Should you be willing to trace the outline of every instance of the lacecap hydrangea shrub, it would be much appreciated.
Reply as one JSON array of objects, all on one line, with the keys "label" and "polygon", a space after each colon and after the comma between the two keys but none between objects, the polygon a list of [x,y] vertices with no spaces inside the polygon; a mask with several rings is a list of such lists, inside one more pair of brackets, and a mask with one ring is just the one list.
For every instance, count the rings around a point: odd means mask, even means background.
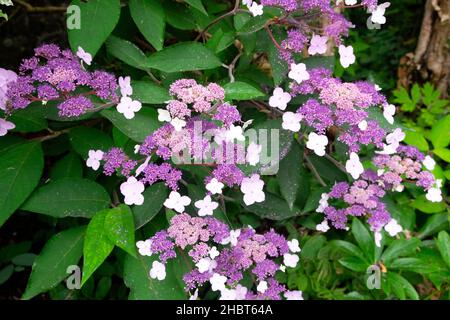
[{"label": "lacecap hydrangea shrub", "polygon": [[[327,1],[323,0],[202,1],[168,1],[130,0],[121,6],[119,1],[92,0],[86,3],[73,0],[74,13],[80,13],[81,26],[67,30],[72,50],[48,43],[36,48],[32,57],[25,58],[16,72],[0,68],[0,136],[0,223],[17,210],[39,213],[57,218],[56,223],[62,231],[50,239],[35,260],[24,298],[31,298],[54,287],[67,276],[66,267],[77,264],[83,256],[82,285],[96,277],[116,246],[127,252],[113,251],[130,298],[149,299],[301,300],[305,297],[336,298],[338,293],[329,294],[338,286],[346,298],[419,298],[414,285],[420,284],[414,272],[427,275],[438,289],[449,285],[449,235],[443,230],[437,240],[420,241],[448,225],[443,189],[446,176],[433,174],[437,165],[433,158],[404,143],[406,128],[394,117],[396,110],[376,84],[367,81],[347,82],[333,76],[334,60],[346,69],[357,61],[351,44],[344,41],[353,25],[344,15],[348,9],[359,10],[368,17],[368,27],[385,25],[384,13],[391,4],[368,0]],[[440,212],[425,223],[425,231],[415,232],[414,208],[434,208],[431,213]],[[371,288],[365,274],[371,268],[380,268],[375,284],[382,281],[382,287]],[[424,271],[426,259],[414,256],[420,249],[440,268]],[[349,277],[359,279],[359,285],[348,285]],[[326,263],[327,275],[322,266],[313,267],[316,262]],[[312,267],[322,271],[322,276],[311,272]],[[343,266],[350,276],[341,277]],[[93,11],[96,5],[102,6],[102,12]],[[64,246],[65,256],[57,254]],[[102,31],[95,25],[104,22]]]}]

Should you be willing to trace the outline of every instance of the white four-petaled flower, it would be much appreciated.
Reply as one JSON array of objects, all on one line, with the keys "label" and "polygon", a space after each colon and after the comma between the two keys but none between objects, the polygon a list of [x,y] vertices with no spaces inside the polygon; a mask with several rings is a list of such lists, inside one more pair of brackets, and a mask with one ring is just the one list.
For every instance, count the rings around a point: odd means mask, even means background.
[{"label": "white four-petaled flower", "polygon": [[402,227],[395,219],[391,219],[384,227],[385,231],[392,237],[396,236],[399,233],[404,230],[403,229]]},{"label": "white four-petaled flower", "polygon": [[264,293],[268,288],[268,283],[265,281],[260,281],[258,285],[257,286],[257,291],[261,293]]},{"label": "white four-petaled flower", "polygon": [[282,128],[286,130],[291,130],[289,131],[297,132],[300,130],[301,126],[300,121],[301,123],[302,117],[303,119],[302,115],[288,111],[283,114],[282,118],[283,122],[282,123]]},{"label": "white four-petaled flower", "polygon": [[283,256],[283,264],[288,267],[295,268],[297,265],[299,261],[299,256],[295,254],[293,254],[285,253]]},{"label": "white four-petaled flower", "polygon": [[362,164],[359,159],[359,155],[354,152],[352,152],[351,151],[349,160],[347,160],[345,167],[347,172],[352,176],[355,180],[359,178],[360,175],[364,172],[364,168]]},{"label": "white four-petaled flower", "polygon": [[277,108],[281,110],[285,110],[287,106],[287,105],[291,100],[291,96],[288,92],[284,92],[283,88],[278,87],[274,89],[273,94],[269,99],[269,105],[272,107]]},{"label": "white four-petaled flower", "polygon": [[324,36],[317,35],[313,35],[311,39],[311,41],[310,45],[308,49],[308,53],[311,55],[320,54],[324,54],[325,52],[326,54],[328,37]]},{"label": "white four-petaled flower", "polygon": [[122,96],[131,96],[133,92],[133,90],[131,86],[131,80],[130,76],[125,76],[127,77],[119,77],[118,81],[119,83],[120,91]]},{"label": "white four-petaled flower", "polygon": [[342,66],[342,67],[346,68],[348,67],[356,61],[355,55],[354,55],[352,46],[347,46],[347,47],[343,45],[339,45],[338,49],[340,57],[340,62]]},{"label": "white four-petaled flower", "polygon": [[218,208],[218,203],[211,200],[211,195],[206,195],[203,200],[199,200],[194,203],[195,207],[199,208],[198,215],[200,216],[213,215],[213,211]]},{"label": "white four-petaled flower", "polygon": [[142,103],[136,100],[133,100],[129,97],[122,97],[119,104],[118,104],[116,108],[118,112],[123,114],[126,119],[130,119],[134,118],[136,112],[138,112],[142,107]]},{"label": "white four-petaled flower", "polygon": [[144,197],[142,194],[145,189],[144,184],[140,181],[139,181],[134,177],[132,176],[128,178],[126,182],[123,182],[120,186],[120,190],[123,196],[124,196],[124,200],[125,204],[130,205],[142,205],[144,202]]},{"label": "white four-petaled flower", "polygon": [[164,205],[167,208],[175,210],[176,212],[183,213],[186,206],[187,206],[191,203],[191,199],[187,196],[182,196],[177,192],[175,191],[171,191],[168,198],[165,200]]},{"label": "white four-petaled flower", "polygon": [[328,143],[328,139],[326,135],[319,135],[314,132],[311,132],[308,136],[308,140],[306,146],[309,149],[314,151],[316,155],[320,156],[324,156],[325,154],[325,147],[326,147]]},{"label": "white four-petaled flower", "polygon": [[151,270],[150,271],[150,276],[152,279],[156,279],[160,281],[164,280],[166,277],[166,270],[165,265],[161,263],[158,261],[153,261]]},{"label": "white four-petaled flower", "polygon": [[215,272],[209,280],[210,284],[211,282],[211,289],[214,291],[222,291],[224,288],[225,290],[225,284],[227,280],[227,277],[224,276],[217,273],[216,274]]},{"label": "white four-petaled flower", "polygon": [[371,17],[370,18],[373,23],[380,24],[384,24],[386,23],[385,12],[386,10],[390,5],[389,1],[376,6],[373,10],[369,9],[369,13],[371,13]]},{"label": "white four-petaled flower", "polygon": [[208,257],[204,257],[206,258],[202,258],[196,263],[196,267],[197,267],[199,272],[201,273],[210,272],[217,266],[217,262],[214,260]]},{"label": "white four-petaled flower", "polygon": [[8,131],[13,129],[16,127],[14,123],[5,120],[0,118],[0,136],[4,136],[6,135]]},{"label": "white four-petaled flower", "polygon": [[424,165],[426,169],[431,171],[434,170],[436,163],[434,159],[431,156],[427,155],[423,161],[423,165]]},{"label": "white four-petaled flower", "polygon": [[150,256],[154,253],[151,251],[152,241],[153,240],[148,239],[144,241],[138,241],[136,244],[137,248],[138,246],[138,251],[140,255],[145,256]]},{"label": "white four-petaled flower", "polygon": [[263,202],[265,199],[265,194],[263,191],[264,182],[260,178],[259,174],[254,174],[250,177],[247,177],[242,180],[241,186],[241,190],[244,194],[243,198],[244,202],[247,206],[251,205],[257,202]]},{"label": "white four-petaled flower", "polygon": [[92,168],[95,172],[100,166],[100,162],[103,158],[104,154],[103,151],[99,150],[89,150],[88,154],[88,158],[86,161],[86,166]]},{"label": "white four-petaled flower", "polygon": [[302,295],[302,291],[294,290],[296,291],[288,291],[284,292],[284,296],[286,299],[287,300],[304,300]]},{"label": "white four-petaled flower", "polygon": [[330,228],[328,224],[328,223],[327,219],[324,219],[320,224],[316,225],[316,230],[319,231],[324,232],[324,233],[328,231]]},{"label": "white four-petaled flower", "polygon": [[249,11],[251,12],[254,17],[258,16],[263,15],[263,5],[259,4],[255,2],[252,2],[250,6],[248,6]]},{"label": "white four-petaled flower", "polygon": [[221,244],[224,245],[225,245],[229,243],[232,245],[230,246],[236,246],[238,241],[238,239],[241,233],[241,230],[239,229],[235,229],[237,230],[231,230],[229,236],[223,239],[222,238]]},{"label": "white four-petaled flower", "polygon": [[260,161],[260,154],[262,150],[262,145],[259,145],[253,142],[251,142],[247,148],[246,158],[246,162],[251,165],[254,166]]},{"label": "white four-petaled flower", "polygon": [[310,76],[307,70],[306,71],[306,66],[303,62],[298,64],[292,63],[290,66],[290,70],[288,74],[289,78],[294,80],[298,83],[300,84],[302,82],[306,80],[309,80]]},{"label": "white four-petaled flower", "polygon": [[299,246],[299,241],[297,239],[293,239],[289,241],[287,241],[287,242],[289,249],[292,253],[297,253],[301,251],[301,250]]}]

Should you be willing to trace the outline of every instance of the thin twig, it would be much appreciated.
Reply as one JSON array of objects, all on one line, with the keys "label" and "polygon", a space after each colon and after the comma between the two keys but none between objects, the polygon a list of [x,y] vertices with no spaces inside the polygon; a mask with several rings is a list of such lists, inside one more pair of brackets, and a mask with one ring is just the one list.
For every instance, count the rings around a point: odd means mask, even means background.
[{"label": "thin twig", "polygon": [[67,11],[67,7],[61,6],[50,6],[36,7],[23,0],[14,0],[12,1],[22,6],[27,12],[34,13],[56,12],[65,12]]},{"label": "thin twig", "polygon": [[325,154],[325,158],[327,159],[339,168],[339,169],[345,173],[347,173],[346,169],[345,169],[344,165],[343,165],[338,161],[334,158],[328,154]]},{"label": "thin twig", "polygon": [[327,186],[327,185],[320,176],[317,170],[310,160],[306,153],[304,153],[304,158],[306,161],[308,166],[315,176],[316,178],[322,186]]},{"label": "thin twig", "polygon": [[235,82],[234,72],[235,66],[237,62],[241,56],[242,55],[242,51],[240,51],[236,56],[228,67],[228,73],[230,80],[231,84],[233,82]]},{"label": "thin twig", "polygon": [[268,34],[270,38],[274,44],[277,48],[279,50],[281,50],[282,49],[280,45],[278,43],[274,37],[272,32],[269,26],[269,24],[266,24],[265,27],[264,27]]}]

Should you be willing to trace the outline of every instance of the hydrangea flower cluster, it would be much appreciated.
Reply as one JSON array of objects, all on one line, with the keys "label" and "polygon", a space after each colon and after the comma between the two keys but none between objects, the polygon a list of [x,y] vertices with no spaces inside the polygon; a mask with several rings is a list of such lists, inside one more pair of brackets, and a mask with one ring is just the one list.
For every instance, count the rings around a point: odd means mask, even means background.
[{"label": "hydrangea flower cluster", "polygon": [[[259,300],[302,299],[301,291],[288,291],[284,285],[279,283],[274,277],[277,272],[284,272],[286,267],[295,268],[299,261],[299,255],[300,249],[298,240],[287,241],[285,237],[272,230],[260,235],[250,227],[230,231],[228,225],[212,217],[192,217],[184,212],[171,218],[169,229],[157,232],[152,238],[136,243],[141,255],[147,256],[158,255],[159,259],[154,261],[149,276],[154,279],[164,280],[166,275],[166,263],[177,256],[178,249],[186,252],[195,265],[193,270],[184,275],[185,291],[198,292],[199,288],[209,285],[213,291],[219,292],[221,300]],[[255,287],[249,288],[240,283],[244,278],[244,274],[250,274],[257,279]]]},{"label": "hydrangea flower cluster", "polygon": [[[34,57],[24,60],[19,69],[19,74],[15,80],[9,83],[6,98],[5,112],[10,113],[16,110],[26,108],[30,103],[38,101],[44,104],[52,100],[61,101],[58,107],[60,117],[77,117],[94,108],[94,104],[88,96],[93,94],[102,99],[115,103],[119,102],[117,92],[118,86],[116,76],[103,71],[87,71],[78,57],[69,50],[61,50],[56,44],[45,44],[35,49]],[[89,53],[78,51],[82,61],[90,62]]]}]

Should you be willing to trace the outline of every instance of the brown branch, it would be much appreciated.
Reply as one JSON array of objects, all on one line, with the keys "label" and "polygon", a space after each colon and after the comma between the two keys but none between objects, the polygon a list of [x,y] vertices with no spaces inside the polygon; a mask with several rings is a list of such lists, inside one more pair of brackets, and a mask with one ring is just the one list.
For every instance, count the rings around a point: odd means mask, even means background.
[{"label": "brown branch", "polygon": [[50,6],[36,7],[28,3],[27,1],[23,0],[14,0],[12,1],[22,6],[27,12],[34,13],[58,12],[65,12],[67,11],[67,7],[59,6]]}]

